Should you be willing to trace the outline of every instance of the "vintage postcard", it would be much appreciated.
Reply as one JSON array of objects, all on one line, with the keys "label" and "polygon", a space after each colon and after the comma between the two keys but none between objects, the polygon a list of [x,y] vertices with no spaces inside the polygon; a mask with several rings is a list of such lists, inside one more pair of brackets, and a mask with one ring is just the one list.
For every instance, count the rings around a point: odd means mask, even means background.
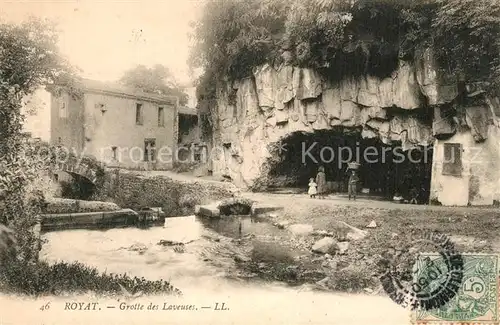
[{"label": "vintage postcard", "polygon": [[500,325],[500,2],[496,0],[69,0],[0,0],[0,325],[107,324],[153,324],[442,325],[463,324]]}]

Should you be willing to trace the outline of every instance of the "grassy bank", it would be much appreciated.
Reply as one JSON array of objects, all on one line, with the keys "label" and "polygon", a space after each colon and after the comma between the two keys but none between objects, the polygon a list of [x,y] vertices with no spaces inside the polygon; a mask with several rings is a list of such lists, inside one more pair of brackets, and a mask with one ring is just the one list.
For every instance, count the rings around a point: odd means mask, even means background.
[{"label": "grassy bank", "polygon": [[133,277],[125,274],[112,274],[100,273],[97,269],[78,263],[67,263],[61,262],[49,265],[47,262],[40,262],[32,264],[28,264],[17,262],[13,262],[4,266],[0,272],[0,292],[18,294],[32,296],[55,295],[70,294],[78,294],[91,292],[100,295],[132,295],[141,292],[145,294],[159,294],[180,295],[181,291],[173,287],[169,282],[161,280],[157,281],[151,281],[144,278]]}]

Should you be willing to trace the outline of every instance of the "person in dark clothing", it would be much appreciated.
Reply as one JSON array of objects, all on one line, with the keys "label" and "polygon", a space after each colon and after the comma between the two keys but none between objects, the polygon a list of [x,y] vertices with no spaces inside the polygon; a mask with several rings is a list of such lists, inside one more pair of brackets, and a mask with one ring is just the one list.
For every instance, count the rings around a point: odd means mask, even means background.
[{"label": "person in dark clothing", "polygon": [[320,199],[325,197],[327,189],[326,179],[326,175],[324,171],[324,167],[322,166],[320,166],[318,170],[318,173],[316,177],[317,191],[317,195]]},{"label": "person in dark clothing", "polygon": [[351,176],[349,177],[348,186],[348,195],[350,201],[351,199],[351,195],[353,198],[353,200],[356,200],[357,190],[357,185],[359,181],[359,178],[356,172],[356,170],[352,170]]}]

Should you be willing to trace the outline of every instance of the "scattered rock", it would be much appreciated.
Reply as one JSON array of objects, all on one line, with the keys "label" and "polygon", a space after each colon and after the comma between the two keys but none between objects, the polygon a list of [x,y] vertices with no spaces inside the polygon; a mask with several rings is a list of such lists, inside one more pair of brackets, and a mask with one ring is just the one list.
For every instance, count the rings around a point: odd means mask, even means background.
[{"label": "scattered rock", "polygon": [[256,237],[256,235],[252,233],[248,234],[246,234],[242,237],[245,239],[252,239]]},{"label": "scattered rock", "polygon": [[363,290],[368,293],[372,294],[374,292],[373,289],[369,288],[364,288]]},{"label": "scattered rock", "polygon": [[144,254],[147,250],[147,246],[143,244],[141,244],[137,243],[132,245],[128,248],[126,249],[129,251],[135,251],[139,253],[140,255]]},{"label": "scattered rock", "polygon": [[187,242],[180,242],[168,240],[160,240],[158,243],[158,245],[167,246],[182,246],[190,243],[195,241],[196,240],[192,240]]},{"label": "scattered rock", "polygon": [[346,239],[348,240],[357,241],[363,239],[368,235],[368,231],[362,230],[358,228],[352,226],[342,221],[338,221],[340,224],[348,228],[349,228],[349,230],[346,235]]},{"label": "scattered rock", "polygon": [[394,238],[398,237],[398,234],[393,232],[392,234],[391,232],[391,239],[396,239]]},{"label": "scattered rock", "polygon": [[349,247],[350,243],[348,242],[337,242],[338,253],[341,255],[347,254],[346,253]]},{"label": "scattered rock", "polygon": [[366,227],[367,228],[376,228],[377,226],[377,225],[375,221],[376,220],[372,220]]},{"label": "scattered rock", "polygon": [[352,241],[358,241],[364,239],[367,235],[367,233],[355,232],[348,232],[346,236],[346,239]]},{"label": "scattered rock", "polygon": [[333,260],[330,260],[328,264],[328,266],[331,270],[332,271],[336,271],[337,269],[338,264],[337,261]]},{"label": "scattered rock", "polygon": [[279,222],[272,224],[280,229],[284,229],[288,226],[289,222],[287,221],[282,221],[280,222]]},{"label": "scattered rock", "polygon": [[324,236],[333,237],[335,236],[333,232],[329,232],[325,230],[316,230],[315,232],[314,230],[312,234],[318,236]]},{"label": "scattered rock", "polygon": [[314,230],[312,225],[304,224],[296,224],[289,226],[287,229],[295,235],[304,236],[306,236],[312,233],[313,231]]},{"label": "scattered rock", "polygon": [[330,237],[324,237],[316,242],[313,246],[312,249],[313,252],[318,253],[325,254],[330,252],[334,250],[335,248],[336,240]]},{"label": "scattered rock", "polygon": [[270,218],[274,218],[272,219],[277,218],[278,218],[278,215],[274,213],[272,213],[268,214],[269,219]]},{"label": "scattered rock", "polygon": [[248,257],[240,254],[236,254],[238,255],[233,256],[233,258],[236,262],[241,263],[247,263],[251,261],[251,258]]}]

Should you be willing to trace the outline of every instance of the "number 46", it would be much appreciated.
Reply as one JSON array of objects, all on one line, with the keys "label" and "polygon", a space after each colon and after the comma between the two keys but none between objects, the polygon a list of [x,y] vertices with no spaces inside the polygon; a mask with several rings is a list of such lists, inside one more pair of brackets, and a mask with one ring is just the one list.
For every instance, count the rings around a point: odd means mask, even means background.
[{"label": "number 46", "polygon": [[50,302],[46,303],[46,304],[41,306],[40,309],[42,311],[50,309]]}]

